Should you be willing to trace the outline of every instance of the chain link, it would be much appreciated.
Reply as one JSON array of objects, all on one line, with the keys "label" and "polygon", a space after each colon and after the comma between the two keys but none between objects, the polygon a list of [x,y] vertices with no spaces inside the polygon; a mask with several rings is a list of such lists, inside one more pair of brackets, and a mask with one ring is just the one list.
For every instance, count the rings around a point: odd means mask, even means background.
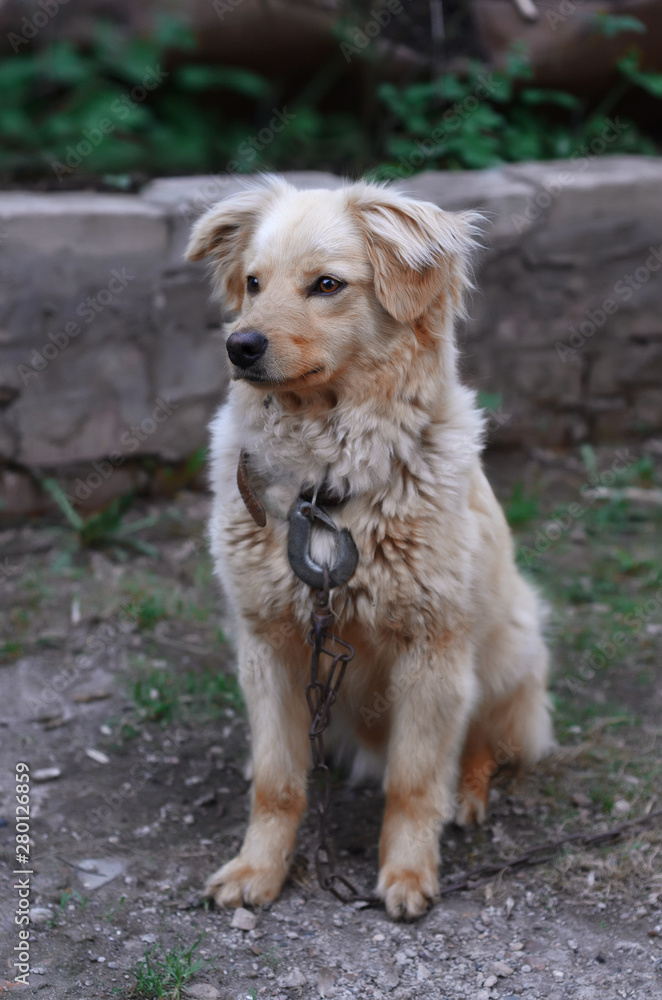
[{"label": "chain link", "polygon": [[[374,906],[379,902],[374,895],[362,895],[347,878],[336,870],[335,859],[327,838],[326,823],[331,788],[329,767],[326,763],[323,736],[331,721],[331,712],[348,665],[355,655],[353,646],[331,633],[334,617],[329,604],[328,571],[324,589],[316,592],[308,641],[312,648],[310,680],[306,688],[306,698],[311,718],[309,734],[313,762],[311,776],[316,785],[314,806],[318,822],[318,840],[315,852],[315,867],[320,886],[343,903],[363,902]],[[330,661],[325,679],[321,680],[321,657],[328,657]]]}]

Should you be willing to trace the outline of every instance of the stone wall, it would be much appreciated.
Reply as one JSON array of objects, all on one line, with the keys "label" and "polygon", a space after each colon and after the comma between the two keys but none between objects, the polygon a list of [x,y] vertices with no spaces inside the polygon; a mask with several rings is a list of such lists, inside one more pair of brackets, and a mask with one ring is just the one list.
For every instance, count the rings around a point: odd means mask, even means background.
[{"label": "stone wall", "polygon": [[[0,487],[6,511],[39,507],[38,477],[55,472],[80,501],[95,507],[145,476],[145,456],[176,465],[205,443],[207,422],[226,389],[226,370],[219,330],[219,306],[210,302],[205,267],[184,263],[182,253],[191,222],[204,207],[242,187],[241,180],[222,176],[166,179],[151,182],[140,195],[0,193]],[[487,218],[483,248],[478,257],[470,323],[460,333],[466,375],[482,392],[491,411],[491,440],[507,445],[562,444],[630,438],[662,430],[662,161],[646,158],[612,157],[513,166],[481,172],[422,174],[401,183],[407,191],[450,209],[478,208]],[[301,187],[337,186],[340,178],[311,173],[288,176]]]}]

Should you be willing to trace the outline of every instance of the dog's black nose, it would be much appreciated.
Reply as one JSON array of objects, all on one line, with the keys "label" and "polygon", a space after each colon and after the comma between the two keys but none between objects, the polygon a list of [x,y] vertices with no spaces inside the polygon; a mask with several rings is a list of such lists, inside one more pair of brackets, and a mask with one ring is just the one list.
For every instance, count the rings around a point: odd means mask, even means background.
[{"label": "dog's black nose", "polygon": [[268,344],[268,339],[262,334],[255,330],[243,330],[232,333],[225,344],[231,362],[236,366],[242,369],[246,369],[252,366],[266,351]]}]

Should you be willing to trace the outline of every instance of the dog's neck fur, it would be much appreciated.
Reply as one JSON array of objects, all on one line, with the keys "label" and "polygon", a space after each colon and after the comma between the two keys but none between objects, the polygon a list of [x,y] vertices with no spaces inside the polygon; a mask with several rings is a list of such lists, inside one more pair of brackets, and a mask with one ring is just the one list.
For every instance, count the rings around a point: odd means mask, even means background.
[{"label": "dog's neck fur", "polygon": [[453,492],[465,471],[474,464],[482,446],[482,416],[475,406],[475,395],[459,383],[455,346],[451,331],[445,329],[442,336],[422,346],[414,331],[396,360],[391,353],[382,367],[355,370],[332,394],[305,395],[262,391],[241,382],[232,386],[231,405],[235,410],[235,426],[241,428],[242,446],[251,454],[251,465],[265,482],[289,484],[297,488],[325,484],[340,495],[371,494],[382,501],[392,489],[399,491],[398,469],[414,478],[421,487],[439,488],[439,467],[445,470],[443,487]]}]

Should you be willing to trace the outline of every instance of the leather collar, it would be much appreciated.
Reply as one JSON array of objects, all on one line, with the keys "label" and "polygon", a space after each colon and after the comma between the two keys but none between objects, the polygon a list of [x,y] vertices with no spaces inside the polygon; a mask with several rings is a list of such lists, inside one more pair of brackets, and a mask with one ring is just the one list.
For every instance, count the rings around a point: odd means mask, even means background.
[{"label": "leather collar", "polygon": [[[239,458],[237,473],[237,485],[243,501],[252,518],[259,527],[266,527],[267,517],[265,506],[255,492],[251,484],[248,466],[250,456],[248,452],[242,451]],[[346,501],[350,495],[349,491],[341,493],[331,487],[326,480],[316,489],[316,504],[325,507],[337,507]],[[312,501],[315,491],[315,485],[304,483],[299,493],[299,498],[305,500]]]}]

